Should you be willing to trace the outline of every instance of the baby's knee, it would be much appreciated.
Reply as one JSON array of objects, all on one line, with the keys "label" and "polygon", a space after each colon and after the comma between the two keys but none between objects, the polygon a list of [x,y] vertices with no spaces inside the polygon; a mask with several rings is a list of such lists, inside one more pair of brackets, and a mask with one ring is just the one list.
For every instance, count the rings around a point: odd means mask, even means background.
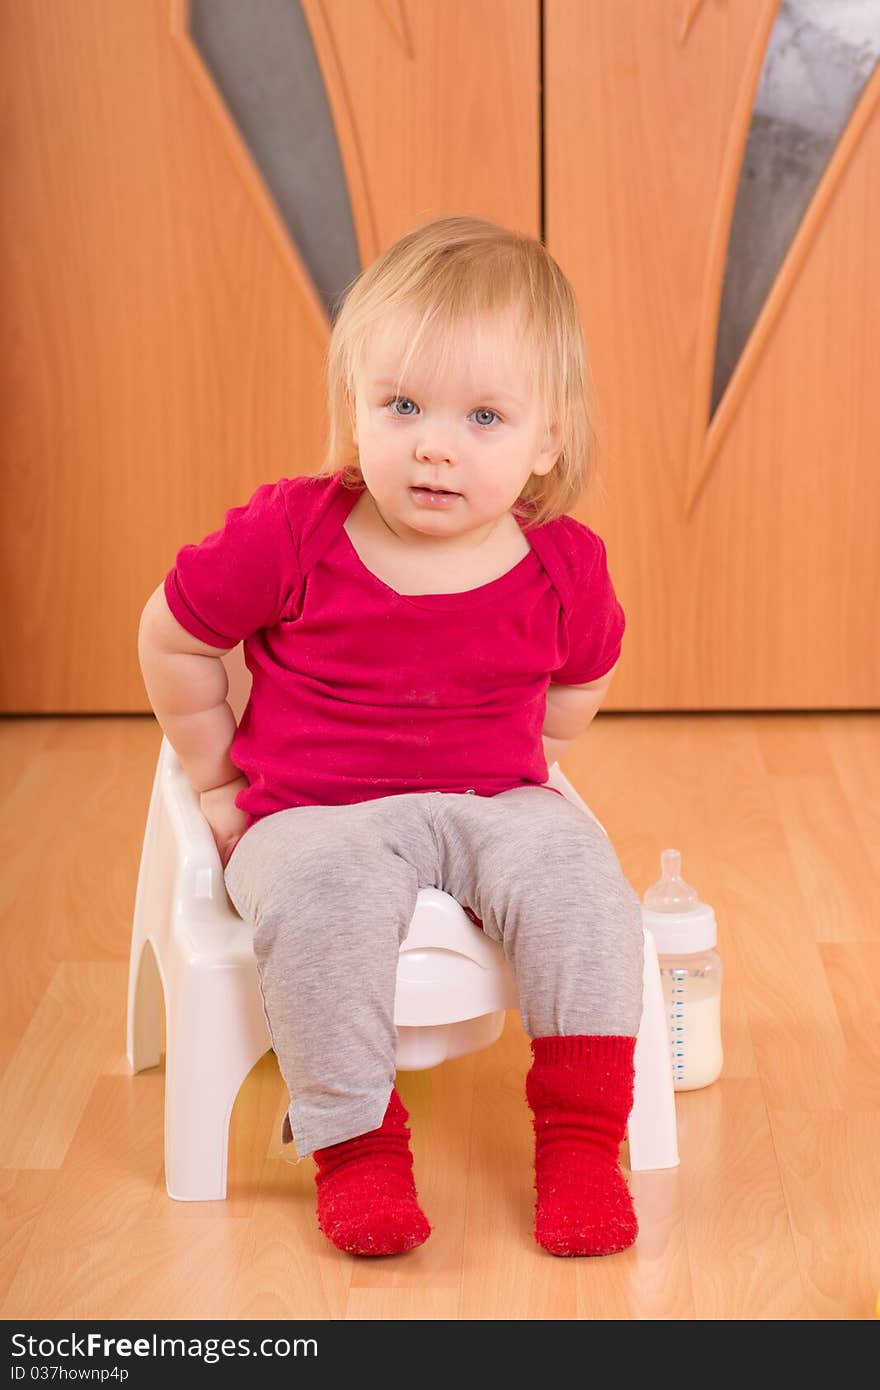
[{"label": "baby's knee", "polygon": [[553,836],[535,843],[533,867],[547,895],[558,896],[579,916],[591,912],[613,920],[624,930],[641,937],[641,903],[637,893],[626,876],[612,842],[602,828],[589,818],[581,815],[557,823]]}]

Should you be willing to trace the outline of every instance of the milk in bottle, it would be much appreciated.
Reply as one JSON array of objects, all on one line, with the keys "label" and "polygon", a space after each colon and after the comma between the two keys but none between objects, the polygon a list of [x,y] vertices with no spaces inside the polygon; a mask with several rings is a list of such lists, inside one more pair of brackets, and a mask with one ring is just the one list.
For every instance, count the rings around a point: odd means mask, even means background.
[{"label": "milk in bottle", "polygon": [[661,852],[661,878],[645,892],[643,903],[643,924],[651,930],[657,947],[667,1013],[674,1089],[689,1090],[707,1086],[716,1080],[722,1070],[721,1007],[722,961],[716,949],[717,929],[713,908],[698,899],[697,891],[680,877],[681,853],[670,848]]}]

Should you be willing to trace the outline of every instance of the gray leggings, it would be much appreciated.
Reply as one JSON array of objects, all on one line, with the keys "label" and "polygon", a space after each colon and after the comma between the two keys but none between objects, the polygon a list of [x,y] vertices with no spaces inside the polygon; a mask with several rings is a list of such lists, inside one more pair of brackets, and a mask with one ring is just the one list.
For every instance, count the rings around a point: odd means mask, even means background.
[{"label": "gray leggings", "polygon": [[396,1071],[395,989],[400,945],[408,933],[420,888],[432,887],[448,893],[480,918],[486,935],[501,943],[516,975],[523,1028],[530,1038],[578,1034],[637,1035],[642,1009],[643,933],[640,902],[602,828],[571,802],[546,787],[518,787],[490,797],[446,792],[409,793],[338,806],[301,806],[274,813],[255,823],[237,844],[224,872],[227,891],[240,916],[255,928],[254,948],[272,1041],[291,1099],[281,1139],[293,1139],[299,1157],[379,1127],[388,1103]]}]

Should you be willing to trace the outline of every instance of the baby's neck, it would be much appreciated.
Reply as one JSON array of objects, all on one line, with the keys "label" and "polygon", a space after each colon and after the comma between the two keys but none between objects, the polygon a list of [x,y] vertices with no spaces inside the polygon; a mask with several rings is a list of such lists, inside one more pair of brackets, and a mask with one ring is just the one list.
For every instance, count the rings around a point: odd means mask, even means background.
[{"label": "baby's neck", "polygon": [[476,545],[467,537],[455,537],[453,545],[431,545],[432,538],[417,537],[409,542],[388,525],[365,490],[343,523],[349,539],[364,565],[383,582],[400,594],[421,594],[458,592],[479,587],[501,576],[523,559],[531,548],[512,513],[497,519],[487,541]]}]

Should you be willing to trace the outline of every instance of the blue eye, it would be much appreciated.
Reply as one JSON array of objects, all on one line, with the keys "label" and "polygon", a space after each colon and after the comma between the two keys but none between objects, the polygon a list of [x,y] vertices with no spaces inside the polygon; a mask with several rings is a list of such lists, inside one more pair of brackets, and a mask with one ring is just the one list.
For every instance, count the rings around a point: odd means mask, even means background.
[{"label": "blue eye", "polygon": [[[386,408],[391,407],[392,413],[398,418],[413,418],[411,411],[401,414],[394,408],[400,404],[408,404],[415,407],[415,403],[409,398],[403,397],[395,397],[385,403]],[[491,421],[485,423],[477,421],[478,426],[483,429],[490,429],[495,422],[500,420],[500,416],[492,408],[479,408],[472,413],[476,415],[490,415],[494,417]]]}]

